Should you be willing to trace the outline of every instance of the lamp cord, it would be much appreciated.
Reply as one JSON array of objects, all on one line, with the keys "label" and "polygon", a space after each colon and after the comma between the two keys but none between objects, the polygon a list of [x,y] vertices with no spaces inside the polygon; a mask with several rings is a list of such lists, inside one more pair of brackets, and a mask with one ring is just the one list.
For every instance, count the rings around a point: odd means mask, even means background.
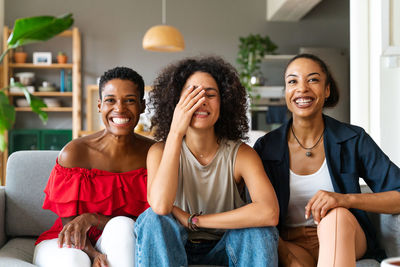
[{"label": "lamp cord", "polygon": [[165,25],[166,23],[166,0],[162,0],[162,24]]}]

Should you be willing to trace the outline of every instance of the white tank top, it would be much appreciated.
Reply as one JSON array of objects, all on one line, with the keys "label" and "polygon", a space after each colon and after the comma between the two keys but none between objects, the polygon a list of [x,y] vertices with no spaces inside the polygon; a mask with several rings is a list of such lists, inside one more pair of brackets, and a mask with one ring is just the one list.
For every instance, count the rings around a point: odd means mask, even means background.
[{"label": "white tank top", "polygon": [[[241,197],[238,187],[234,178],[234,169],[237,152],[242,142],[238,141],[234,141],[222,140],[214,157],[210,163],[204,166],[195,157],[188,148],[184,138],[182,145],[179,167],[178,182],[178,187],[174,205],[189,213],[196,213],[211,214],[224,212],[239,208],[245,204]],[[195,232],[189,232],[189,239],[202,239],[215,240],[220,239],[225,230],[213,229],[201,229],[201,231]]]},{"label": "white tank top", "polygon": [[318,171],[312,174],[308,175],[299,175],[295,174],[291,169],[290,172],[290,196],[287,215],[285,222],[285,226],[291,227],[308,226],[316,226],[311,215],[306,221],[305,216],[305,207],[310,199],[316,194],[318,190],[323,190],[327,191],[334,192],[334,189],[332,184],[330,175],[327,164],[325,159],[323,163]]}]

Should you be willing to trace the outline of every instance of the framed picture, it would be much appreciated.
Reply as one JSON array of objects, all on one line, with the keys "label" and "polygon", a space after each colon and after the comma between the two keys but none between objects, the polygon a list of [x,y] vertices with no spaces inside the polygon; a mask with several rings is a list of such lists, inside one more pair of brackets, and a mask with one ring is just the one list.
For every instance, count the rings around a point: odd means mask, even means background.
[{"label": "framed picture", "polygon": [[52,56],[51,52],[34,52],[33,55],[33,64],[48,65],[52,64]]}]

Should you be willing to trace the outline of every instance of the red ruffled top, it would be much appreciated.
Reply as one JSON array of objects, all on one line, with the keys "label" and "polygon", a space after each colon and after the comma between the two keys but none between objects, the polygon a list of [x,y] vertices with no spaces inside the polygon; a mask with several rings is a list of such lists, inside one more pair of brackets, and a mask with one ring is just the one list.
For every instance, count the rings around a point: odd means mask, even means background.
[{"label": "red ruffled top", "polygon": [[[150,206],[147,201],[147,170],[144,168],[122,173],[115,173],[96,169],[74,168],[66,168],[58,164],[58,159],[51,173],[46,187],[44,191],[46,195],[43,206],[44,209],[48,209],[56,213],[59,217],[55,222],[51,229],[40,235],[35,244],[37,244],[44,240],[57,238],[63,227],[60,217],[67,217],[76,216],[85,213],[97,213],[109,216],[121,216],[137,217]],[[90,239],[94,244],[102,233],[99,229],[92,227],[88,233]]]}]

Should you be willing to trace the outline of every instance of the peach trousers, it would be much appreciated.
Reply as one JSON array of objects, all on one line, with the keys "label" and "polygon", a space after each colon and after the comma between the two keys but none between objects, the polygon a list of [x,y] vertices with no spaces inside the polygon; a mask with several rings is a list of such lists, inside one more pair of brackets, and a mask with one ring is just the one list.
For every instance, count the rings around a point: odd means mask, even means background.
[{"label": "peach trousers", "polygon": [[317,227],[307,227],[285,228],[281,229],[278,249],[280,266],[289,267],[344,267],[356,267],[356,259],[360,258],[366,253],[367,244],[365,235],[360,225],[352,213],[347,209],[339,207],[332,210],[321,220]]}]

